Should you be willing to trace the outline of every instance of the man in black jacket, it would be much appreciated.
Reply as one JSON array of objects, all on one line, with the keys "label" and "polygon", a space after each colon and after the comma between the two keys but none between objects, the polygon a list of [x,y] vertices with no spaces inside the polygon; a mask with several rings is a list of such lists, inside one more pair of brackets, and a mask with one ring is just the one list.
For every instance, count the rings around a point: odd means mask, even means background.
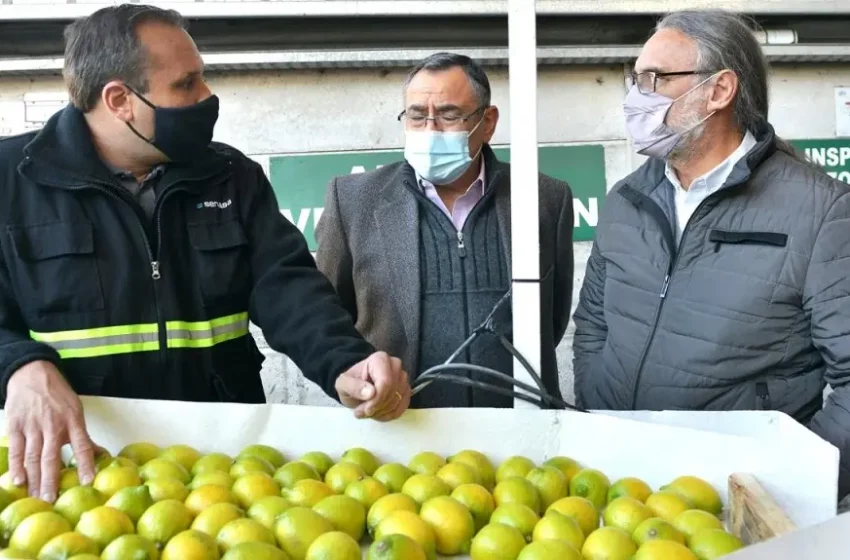
[{"label": "man in black jacket", "polygon": [[71,25],[66,32],[65,80],[73,103],[52,117],[42,131],[0,140],[0,394],[5,403],[12,479],[50,502],[55,498],[61,445],[72,443],[83,484],[93,478],[92,442],[87,434],[78,393],[136,398],[259,403],[266,400],[259,375],[262,357],[248,331],[249,319],[261,327],[271,347],[290,356],[313,382],[361,416],[387,420],[399,416],[409,404],[409,386],[399,360],[378,352],[359,335],[327,279],[317,269],[300,232],[280,215],[272,189],[259,166],[229,146],[211,143],[219,102],[204,83],[202,60],[178,13],[140,5],[125,5],[104,9]]}]

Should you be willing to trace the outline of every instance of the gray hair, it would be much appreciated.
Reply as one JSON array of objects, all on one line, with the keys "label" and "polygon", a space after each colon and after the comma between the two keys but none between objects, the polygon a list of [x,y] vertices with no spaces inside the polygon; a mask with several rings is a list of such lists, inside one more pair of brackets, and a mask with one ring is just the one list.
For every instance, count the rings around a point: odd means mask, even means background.
[{"label": "gray hair", "polygon": [[71,103],[83,112],[91,111],[99,102],[104,86],[111,81],[119,79],[141,94],[148,91],[146,51],[137,38],[138,25],[147,22],[158,22],[186,29],[186,22],[178,12],[140,4],[122,4],[101,9],[86,17],[80,18],[66,27],[64,34],[65,46],[63,75]]},{"label": "gray hair", "polygon": [[754,131],[761,128],[761,123],[767,121],[769,102],[769,88],[768,83],[769,65],[759,43],[752,32],[756,25],[753,21],[734,13],[721,10],[695,10],[674,12],[663,18],[657,25],[656,30],[675,29],[694,40],[697,47],[697,69],[713,72],[730,69],[738,77],[738,90],[733,103],[733,115],[736,123],[742,132],[747,130]]},{"label": "gray hair", "polygon": [[491,102],[491,90],[489,80],[482,67],[470,57],[459,54],[444,52],[440,52],[427,57],[410,70],[403,84],[403,90],[406,91],[408,86],[414,77],[423,70],[434,72],[448,70],[452,68],[459,67],[464,71],[481,106],[489,106]]}]

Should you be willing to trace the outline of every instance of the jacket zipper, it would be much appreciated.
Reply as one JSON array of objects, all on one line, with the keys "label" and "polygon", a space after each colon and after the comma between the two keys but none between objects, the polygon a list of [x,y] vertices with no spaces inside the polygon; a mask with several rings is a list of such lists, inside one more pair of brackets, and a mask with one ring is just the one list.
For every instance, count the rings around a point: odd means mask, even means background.
[{"label": "jacket zipper", "polygon": [[639,359],[632,395],[630,409],[636,409],[641,378],[647,357],[656,332],[671,280],[676,268],[680,253],[678,249],[683,246],[692,223],[706,205],[727,189],[724,188],[703,199],[691,215],[683,230],[682,236],[677,246],[673,238],[672,226],[660,206],[648,196],[635,190],[631,187],[627,187],[630,191],[643,198],[643,203],[661,228],[669,248],[671,256],[668,260],[668,265],[665,277],[659,293],[659,302],[657,306],[650,332]]}]

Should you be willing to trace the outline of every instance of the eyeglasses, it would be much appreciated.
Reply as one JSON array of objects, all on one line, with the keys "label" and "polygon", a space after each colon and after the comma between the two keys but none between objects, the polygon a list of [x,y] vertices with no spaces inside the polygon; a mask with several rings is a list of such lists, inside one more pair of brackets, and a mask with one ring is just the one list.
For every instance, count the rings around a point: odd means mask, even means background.
[{"label": "eyeglasses", "polygon": [[655,93],[658,78],[666,78],[696,75],[714,74],[717,71],[701,70],[692,70],[690,71],[666,72],[659,72],[651,71],[636,73],[633,71],[629,72],[628,78],[630,86],[637,86],[640,93],[644,94]]},{"label": "eyeglasses", "polygon": [[441,113],[433,117],[431,117],[426,114],[415,112],[410,113],[406,110],[402,111],[396,119],[400,122],[404,121],[409,128],[414,129],[421,129],[427,126],[428,121],[433,121],[438,128],[443,129],[449,129],[456,128],[468,122],[473,117],[487,109],[488,106],[482,105],[472,112],[466,115],[458,114],[454,112]]}]

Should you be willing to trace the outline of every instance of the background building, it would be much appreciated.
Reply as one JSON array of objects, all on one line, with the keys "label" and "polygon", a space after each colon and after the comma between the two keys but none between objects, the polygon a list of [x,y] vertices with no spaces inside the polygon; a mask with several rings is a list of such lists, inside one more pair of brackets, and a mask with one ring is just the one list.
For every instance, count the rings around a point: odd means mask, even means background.
[{"label": "background building", "polygon": [[[191,30],[208,63],[210,85],[223,101],[216,139],[231,143],[263,164],[276,190],[282,212],[298,226],[314,247],[313,228],[322,211],[324,188],[333,175],[364,171],[400,158],[403,136],[396,117],[402,108],[401,84],[407,67],[439,49],[466,53],[486,64],[502,118],[493,143],[506,147],[510,138],[507,63],[507,2],[503,0],[357,0],[201,1],[151,2],[178,10],[191,19]],[[759,35],[773,64],[771,120],[781,135],[791,140],[834,175],[850,183],[850,0],[651,1],[583,0],[538,0],[539,83],[537,112],[541,171],[570,181],[576,200],[576,254],[575,303],[598,214],[604,205],[606,190],[642,162],[629,145],[621,110],[626,73],[662,9],[710,6],[746,10],[768,31]],[[63,25],[102,6],[104,2],[41,0],[0,0],[0,137],[38,127],[66,102],[60,75]],[[315,388],[304,383],[284,357],[269,351],[264,376],[271,401],[322,403],[327,399]],[[564,395],[572,396],[570,334],[559,349]],[[535,119],[534,109],[520,108]]]}]

